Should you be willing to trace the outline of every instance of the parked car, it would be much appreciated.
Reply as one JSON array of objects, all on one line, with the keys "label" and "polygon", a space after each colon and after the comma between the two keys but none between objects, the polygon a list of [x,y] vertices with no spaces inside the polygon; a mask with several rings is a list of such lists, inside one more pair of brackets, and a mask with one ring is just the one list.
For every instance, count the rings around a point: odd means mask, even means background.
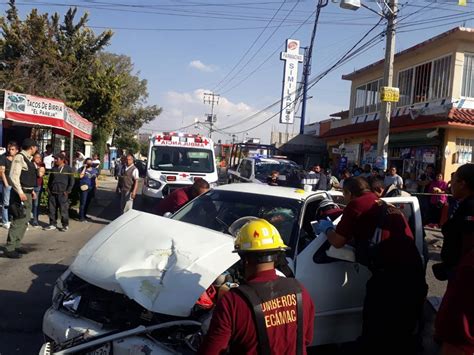
[{"label": "parked car", "polygon": [[[204,307],[197,299],[212,286],[218,295],[224,285],[237,286],[241,280],[238,256],[233,252],[233,239],[227,233],[229,225],[242,216],[254,216],[264,218],[274,224],[281,234],[285,243],[291,247],[285,255],[295,277],[303,283],[311,295],[316,306],[316,323],[313,345],[352,342],[360,335],[365,287],[371,271],[356,261],[350,245],[338,250],[330,246],[324,234],[315,235],[311,224],[321,200],[330,197],[330,191],[305,192],[299,189],[276,187],[250,183],[219,186],[189,203],[169,218],[160,217],[134,210],[128,212],[104,228],[82,248],[72,265],[56,282],[53,294],[53,304],[43,317],[43,333],[53,342],[43,345],[42,354],[65,349],[87,351],[91,354],[129,354],[130,349],[147,347],[153,354],[166,354],[175,352],[194,353],[212,315],[212,307]],[[418,202],[413,196],[385,199],[400,207],[407,218],[416,238],[416,245],[422,255],[424,239]]]}]

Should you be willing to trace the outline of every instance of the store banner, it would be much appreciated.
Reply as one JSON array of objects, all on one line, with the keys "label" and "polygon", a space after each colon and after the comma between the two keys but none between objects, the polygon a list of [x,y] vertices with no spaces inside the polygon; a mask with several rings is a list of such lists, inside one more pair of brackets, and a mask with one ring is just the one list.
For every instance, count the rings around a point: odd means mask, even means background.
[{"label": "store banner", "polygon": [[62,101],[53,99],[18,93],[8,91],[4,91],[3,115],[5,119],[15,122],[38,126],[50,127],[62,134],[69,133],[74,129],[74,135],[85,140],[91,140],[93,124],[65,105]]},{"label": "store banner", "polygon": [[4,107],[6,112],[11,112],[22,113],[37,116],[41,116],[51,118],[60,119],[64,118],[65,106],[63,102],[55,100],[23,94],[6,91],[5,94],[5,102]]},{"label": "store banner", "polygon": [[67,107],[66,106],[65,115],[65,120],[72,126],[77,129],[81,130],[81,131],[90,135],[92,134],[93,124],[89,121],[85,119],[73,110]]}]

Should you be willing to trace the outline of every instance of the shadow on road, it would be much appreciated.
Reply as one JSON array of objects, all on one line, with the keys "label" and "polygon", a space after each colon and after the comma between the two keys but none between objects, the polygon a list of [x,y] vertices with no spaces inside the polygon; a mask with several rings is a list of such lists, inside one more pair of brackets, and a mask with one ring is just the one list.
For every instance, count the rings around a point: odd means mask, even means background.
[{"label": "shadow on road", "polygon": [[0,290],[0,352],[2,355],[19,354],[34,354],[39,351],[38,344],[42,343],[43,339],[41,331],[42,321],[43,314],[51,304],[51,300],[54,284],[57,278],[67,269],[67,265],[57,264],[35,264],[29,268],[34,275],[30,286],[26,292],[21,292]]}]

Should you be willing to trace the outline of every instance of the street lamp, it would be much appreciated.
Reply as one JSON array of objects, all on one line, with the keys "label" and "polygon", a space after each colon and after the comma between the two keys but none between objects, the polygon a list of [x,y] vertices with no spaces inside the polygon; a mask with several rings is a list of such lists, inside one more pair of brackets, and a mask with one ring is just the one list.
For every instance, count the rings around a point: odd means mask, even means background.
[{"label": "street lamp", "polygon": [[385,171],[387,168],[390,121],[392,108],[390,103],[398,101],[397,97],[392,97],[387,93],[397,91],[393,89],[393,69],[395,49],[395,29],[397,14],[398,0],[388,0],[388,10],[381,14],[361,3],[360,0],[341,0],[340,7],[345,9],[356,10],[361,7],[368,9],[387,19],[386,40],[385,57],[384,68],[383,85],[380,96],[381,98],[381,105],[377,143],[377,162]]}]

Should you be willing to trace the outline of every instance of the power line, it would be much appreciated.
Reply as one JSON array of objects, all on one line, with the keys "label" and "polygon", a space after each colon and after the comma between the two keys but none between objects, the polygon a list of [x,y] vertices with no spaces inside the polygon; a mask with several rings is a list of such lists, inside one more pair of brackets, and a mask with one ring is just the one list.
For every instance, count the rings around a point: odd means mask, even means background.
[{"label": "power line", "polygon": [[[262,62],[253,70],[246,75],[236,84],[224,91],[223,92],[222,94],[225,94],[231,91],[239,86],[245,81],[252,75],[256,72],[266,63],[272,58],[273,58],[276,53],[281,50],[281,43],[270,55],[265,58],[263,62]],[[315,10],[307,17],[306,21],[301,24],[296,30],[291,33],[288,37],[292,37],[295,34],[306,24],[309,19],[313,17]]]},{"label": "power line", "polygon": [[[378,23],[373,26],[368,32],[364,34],[362,38],[356,42],[356,44],[349,49],[337,62],[314,78],[309,81],[310,86],[308,88],[309,91],[314,86],[331,71],[344,64],[349,60],[359,55],[368,50],[382,41],[382,36],[385,31],[383,31],[370,39],[360,47],[356,49],[357,46],[378,26],[382,19],[380,19]],[[252,127],[242,131],[234,132],[226,132],[222,130],[231,128],[241,124],[270,108],[281,103],[281,99],[263,109],[247,118],[238,122],[233,125],[220,129],[221,132],[227,134],[237,134],[254,129],[269,121],[281,113],[287,107],[298,101],[302,95],[301,92],[295,99],[295,100],[284,107],[275,114],[266,119],[262,122]]]},{"label": "power line", "polygon": [[267,38],[264,42],[254,53],[238,71],[230,77],[230,79],[224,83],[224,85],[220,87],[220,91],[221,90],[227,86],[243,71],[258,54],[267,44],[270,40],[276,33],[284,22],[289,16],[299,3],[295,2],[294,6],[289,10],[285,17],[272,32]]},{"label": "power line", "polygon": [[218,82],[213,90],[216,90],[233,72],[240,64],[250,51],[255,45],[270,25],[273,20],[285,4],[286,0],[284,0],[274,14],[267,24],[252,43],[247,49],[243,55],[242,55],[238,61],[226,75]]}]

